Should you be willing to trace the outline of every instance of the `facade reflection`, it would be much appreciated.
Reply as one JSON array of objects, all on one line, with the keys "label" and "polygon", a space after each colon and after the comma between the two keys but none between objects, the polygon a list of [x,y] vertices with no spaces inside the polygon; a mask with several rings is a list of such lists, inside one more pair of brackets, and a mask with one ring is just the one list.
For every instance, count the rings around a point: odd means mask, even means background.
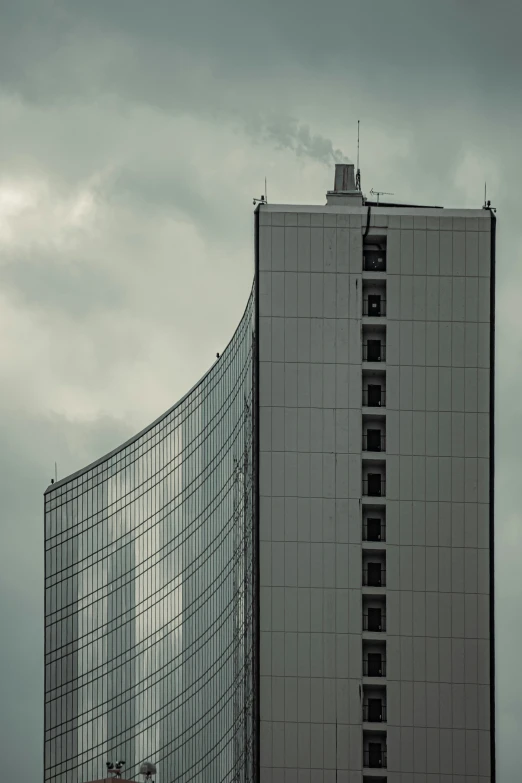
[{"label": "facade reflection", "polygon": [[157,783],[200,781],[249,781],[253,780],[255,691],[254,684],[254,570],[255,556],[253,454],[253,353],[254,299],[252,294],[240,325],[221,358],[191,392],[149,428],[97,463],[48,488],[45,495],[46,579],[45,602],[45,782],[76,783],[100,778],[107,759],[125,758],[125,777],[137,777],[141,761],[150,760],[158,766]]}]

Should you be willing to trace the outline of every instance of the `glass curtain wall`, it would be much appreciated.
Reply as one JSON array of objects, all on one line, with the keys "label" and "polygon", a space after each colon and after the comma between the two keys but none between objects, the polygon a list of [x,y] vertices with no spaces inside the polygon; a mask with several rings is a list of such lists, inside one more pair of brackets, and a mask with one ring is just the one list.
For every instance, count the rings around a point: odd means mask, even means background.
[{"label": "glass curtain wall", "polygon": [[125,760],[125,777],[136,778],[142,761],[151,761],[157,765],[156,783],[222,782],[249,783],[254,779],[255,572],[253,398],[254,298],[252,294],[240,325],[221,358],[191,392],[150,427],[116,451],[82,471],[49,487],[45,494],[45,783],[82,783],[104,777],[106,761]]}]

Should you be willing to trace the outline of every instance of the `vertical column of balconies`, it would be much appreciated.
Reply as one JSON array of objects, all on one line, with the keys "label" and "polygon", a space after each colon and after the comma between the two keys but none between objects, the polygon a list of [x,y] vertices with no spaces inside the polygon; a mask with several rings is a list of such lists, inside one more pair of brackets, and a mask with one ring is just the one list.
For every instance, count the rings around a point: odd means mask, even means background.
[{"label": "vertical column of balconies", "polygon": [[363,256],[362,365],[362,588],[363,626],[362,643],[363,683],[362,687],[363,707],[363,782],[369,783],[386,779],[387,758],[386,637],[386,237],[371,237],[364,243]]}]

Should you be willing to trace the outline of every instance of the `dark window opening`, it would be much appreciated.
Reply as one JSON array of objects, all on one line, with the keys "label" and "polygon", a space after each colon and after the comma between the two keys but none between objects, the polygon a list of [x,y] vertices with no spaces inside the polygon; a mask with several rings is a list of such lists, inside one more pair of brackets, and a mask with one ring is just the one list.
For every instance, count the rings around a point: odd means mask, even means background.
[{"label": "dark window opening", "polygon": [[378,407],[385,406],[386,402],[385,396],[385,392],[380,385],[374,384],[368,384],[368,388],[363,391],[363,405],[369,407]]},{"label": "dark window opening", "polygon": [[385,662],[381,654],[382,653],[368,653],[367,659],[364,660],[363,665],[363,672],[364,676],[375,677],[382,677],[386,675]]},{"label": "dark window opening", "polygon": [[363,300],[363,315],[371,317],[380,317],[386,315],[385,299],[379,294],[369,294],[368,297]]},{"label": "dark window opening", "polygon": [[385,346],[380,339],[368,339],[366,343],[363,346],[363,361],[372,362],[385,362]]},{"label": "dark window opening", "polygon": [[383,531],[384,525],[380,518],[367,518],[363,532],[364,540],[372,542],[385,541],[384,529]]},{"label": "dark window opening", "polygon": [[370,768],[386,768],[387,764],[386,759],[386,752],[382,747],[380,743],[370,742],[368,744],[368,749],[364,751],[364,766]]},{"label": "dark window opening", "polygon": [[366,244],[363,247],[363,267],[364,271],[382,272],[386,271],[386,249],[384,243]]},{"label": "dark window opening", "polygon": [[364,615],[363,621],[363,630],[371,632],[382,632],[386,630],[386,618],[384,612],[379,608],[372,607],[367,609],[367,614]]},{"label": "dark window opening", "polygon": [[367,429],[366,433],[365,442],[363,445],[364,450],[376,452],[379,452],[384,449],[384,437],[379,429]]},{"label": "dark window opening", "polygon": [[369,698],[367,702],[364,706],[364,715],[363,719],[368,722],[382,722],[386,721],[386,708],[381,698]]},{"label": "dark window opening", "polygon": [[363,572],[363,585],[371,587],[380,587],[385,585],[385,569],[383,569],[381,563],[377,562],[369,562]]},{"label": "dark window opening", "polygon": [[380,473],[378,474],[369,473],[367,479],[363,483],[363,493],[369,496],[378,497],[384,496],[385,492],[385,483]]}]

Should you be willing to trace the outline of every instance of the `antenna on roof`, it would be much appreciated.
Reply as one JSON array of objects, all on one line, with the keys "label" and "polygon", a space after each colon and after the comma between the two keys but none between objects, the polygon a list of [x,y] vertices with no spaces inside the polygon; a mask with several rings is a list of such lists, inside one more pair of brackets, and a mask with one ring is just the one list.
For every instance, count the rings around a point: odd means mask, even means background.
[{"label": "antenna on roof", "polygon": [[361,179],[359,163],[359,157],[360,135],[360,120],[358,120],[358,125],[357,148],[357,162],[356,181],[355,186],[357,191],[361,191]]},{"label": "antenna on roof", "polygon": [[57,464],[55,460],[55,479],[57,482]]},{"label": "antenna on roof", "polygon": [[267,202],[267,180],[265,176],[265,190],[264,194],[261,195],[260,198],[253,198],[253,202],[254,206],[257,204],[266,204]]},{"label": "antenna on roof", "polygon": [[371,196],[372,195],[376,195],[377,197],[377,204],[379,204],[379,199],[380,195],[394,195],[393,193],[378,191],[374,191],[372,188],[370,191]]},{"label": "antenna on roof", "polygon": [[265,202],[267,202],[267,179],[265,176]]},{"label": "antenna on roof", "polygon": [[484,193],[484,202],[483,209],[489,210],[493,212],[496,212],[496,208],[492,207],[491,205],[491,201],[487,199],[487,186],[485,182]]}]

